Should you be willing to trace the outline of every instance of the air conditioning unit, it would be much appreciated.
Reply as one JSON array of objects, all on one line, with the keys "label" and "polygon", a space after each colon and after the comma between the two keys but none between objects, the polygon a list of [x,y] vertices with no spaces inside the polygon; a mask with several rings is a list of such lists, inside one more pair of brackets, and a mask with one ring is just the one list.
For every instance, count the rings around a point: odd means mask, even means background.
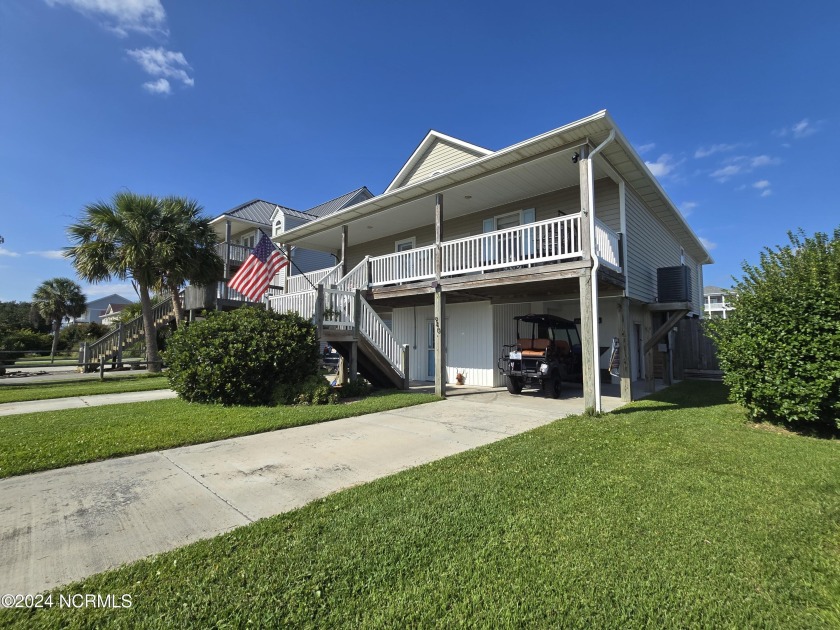
[{"label": "air conditioning unit", "polygon": [[657,273],[658,302],[690,302],[692,298],[690,267],[683,265],[681,266],[658,268]]}]

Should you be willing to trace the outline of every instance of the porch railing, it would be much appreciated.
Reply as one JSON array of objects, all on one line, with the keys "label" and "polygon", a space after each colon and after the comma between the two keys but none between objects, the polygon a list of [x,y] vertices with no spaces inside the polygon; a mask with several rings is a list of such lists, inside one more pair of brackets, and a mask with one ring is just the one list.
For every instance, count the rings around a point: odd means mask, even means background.
[{"label": "porch railing", "polygon": [[515,266],[557,261],[579,257],[582,253],[580,242],[580,215],[576,214],[524,225],[442,243],[442,275],[447,276],[500,269]]},{"label": "porch railing", "polygon": [[380,286],[390,284],[428,279],[434,277],[434,246],[426,246],[377,257],[370,259],[371,269],[371,286]]},{"label": "porch railing", "polygon": [[601,264],[618,272],[621,272],[621,259],[619,251],[620,241],[618,234],[612,230],[596,218],[595,221],[595,253],[598,257]]},{"label": "porch railing", "polygon": [[321,283],[328,284],[330,279],[338,274],[333,283],[340,278],[341,265],[327,268],[301,274],[289,276],[286,280],[285,284],[286,292],[290,294],[312,290],[313,285]]},{"label": "porch railing", "polygon": [[272,296],[269,299],[269,305],[272,310],[282,313],[289,312],[296,312],[306,319],[310,319],[314,318],[317,293],[314,289],[309,291]]},{"label": "porch railing", "polygon": [[[226,256],[232,263],[240,263],[244,262],[250,254],[252,250],[251,248],[233,243],[222,242],[215,245],[216,253],[225,261]],[[229,254],[228,253],[228,246],[230,247]]]},{"label": "porch railing", "polygon": [[336,283],[338,289],[348,291],[358,289],[368,289],[368,264],[371,258],[367,255],[359,264],[347,273],[347,275]]}]

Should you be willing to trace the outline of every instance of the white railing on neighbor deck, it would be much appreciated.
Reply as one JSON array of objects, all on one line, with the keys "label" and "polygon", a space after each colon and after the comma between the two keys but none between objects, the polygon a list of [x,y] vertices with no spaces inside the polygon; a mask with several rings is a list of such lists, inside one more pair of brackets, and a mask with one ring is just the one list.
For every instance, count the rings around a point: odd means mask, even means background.
[{"label": "white railing on neighbor deck", "polygon": [[338,263],[335,267],[331,268],[327,274],[322,277],[318,283],[328,287],[335,285],[342,279],[342,263]]},{"label": "white railing on neighbor deck", "polygon": [[[222,259],[224,261],[227,256],[231,262],[238,263],[242,263],[250,255],[252,248],[232,243],[222,242],[216,244],[215,248],[216,252]],[[228,251],[228,245],[230,248]]]},{"label": "white railing on neighbor deck", "polygon": [[402,282],[408,282],[434,278],[434,246],[425,246],[370,259],[371,269],[371,286],[379,286]]},{"label": "white railing on neighbor deck", "polygon": [[347,273],[347,275],[336,283],[336,289],[348,291],[358,289],[368,289],[367,267],[370,257],[366,256],[359,264]]},{"label": "white railing on neighbor deck", "polygon": [[269,305],[272,310],[279,313],[296,312],[306,319],[311,319],[314,315],[317,296],[317,291],[311,290],[309,291],[275,296],[269,297]]},{"label": "white railing on neighbor deck", "polygon": [[576,214],[464,238],[442,243],[442,275],[447,276],[500,269],[513,266],[550,262],[579,257],[582,253],[580,243],[580,215]]},{"label": "white railing on neighbor deck", "polygon": [[[229,287],[226,287],[226,283],[222,281],[217,283],[216,295],[217,299],[226,299],[245,302],[252,302],[254,301],[235,290]],[[276,296],[282,295],[282,287],[275,284],[273,284],[268,287],[267,294],[269,298]],[[225,297],[225,289],[227,289],[227,297]],[[277,277],[273,282],[277,283]],[[258,300],[258,302],[262,302],[262,300]]]},{"label": "white railing on neighbor deck", "polygon": [[618,234],[610,229],[606,225],[596,218],[595,221],[595,253],[598,257],[601,264],[618,272],[621,272],[619,251],[620,241]]}]

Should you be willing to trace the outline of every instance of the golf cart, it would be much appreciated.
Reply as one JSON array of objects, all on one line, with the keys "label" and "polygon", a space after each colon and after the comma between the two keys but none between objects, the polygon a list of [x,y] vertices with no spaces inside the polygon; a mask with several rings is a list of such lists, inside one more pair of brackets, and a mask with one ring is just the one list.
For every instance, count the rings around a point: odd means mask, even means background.
[{"label": "golf cart", "polygon": [[503,346],[502,355],[498,361],[498,369],[506,378],[507,389],[512,394],[519,395],[524,387],[540,388],[546,396],[557,398],[561,395],[561,380],[580,380],[582,375],[581,344],[579,332],[575,323],[556,316],[545,314],[532,314],[514,317],[517,327],[517,343]]}]

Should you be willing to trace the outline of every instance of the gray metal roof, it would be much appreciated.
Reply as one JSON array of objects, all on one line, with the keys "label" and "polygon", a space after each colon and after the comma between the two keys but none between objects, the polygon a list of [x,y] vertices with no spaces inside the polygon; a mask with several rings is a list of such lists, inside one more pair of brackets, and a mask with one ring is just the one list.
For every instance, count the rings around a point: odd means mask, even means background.
[{"label": "gray metal roof", "polygon": [[271,226],[271,220],[276,208],[279,208],[283,214],[310,221],[312,217],[304,213],[273,203],[262,200],[255,199],[226,212],[221,215],[261,224],[267,226]]},{"label": "gray metal roof", "polygon": [[346,207],[352,203],[359,203],[375,196],[364,185],[363,187],[347,193],[329,201],[325,202],[306,211],[306,214],[319,218],[332,214]]}]

